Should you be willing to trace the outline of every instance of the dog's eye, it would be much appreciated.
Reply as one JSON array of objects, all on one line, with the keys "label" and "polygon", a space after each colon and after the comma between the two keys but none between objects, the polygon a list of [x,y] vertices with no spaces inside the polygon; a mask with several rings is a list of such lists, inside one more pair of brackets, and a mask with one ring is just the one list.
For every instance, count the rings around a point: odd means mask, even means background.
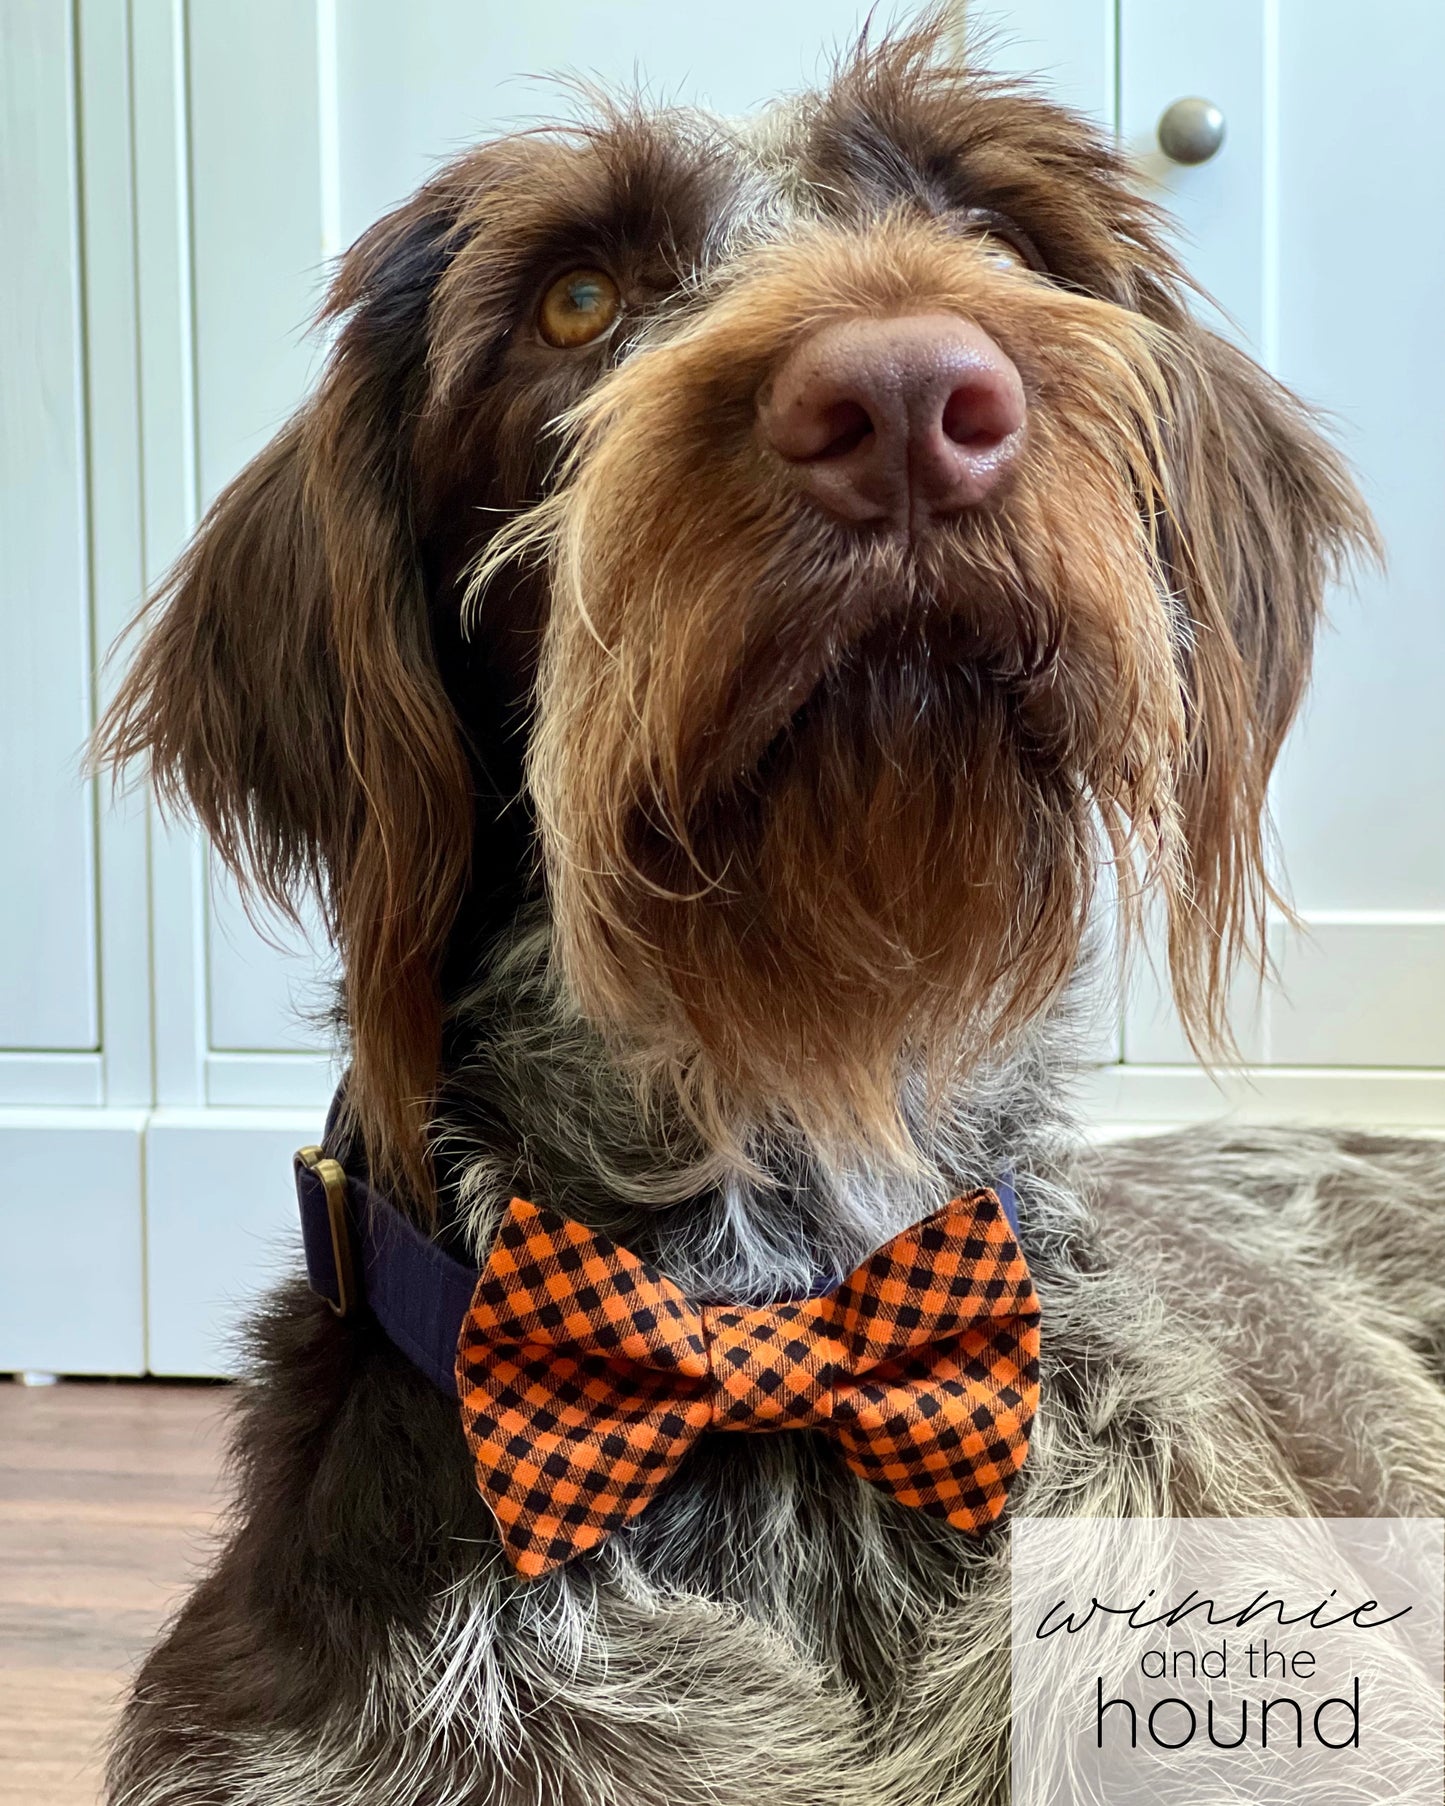
[{"label": "dog's eye", "polygon": [[621,309],[622,299],[617,284],[608,274],[598,269],[585,268],[569,272],[552,283],[543,296],[538,316],[539,330],[548,343],[559,348],[574,348],[595,340],[612,325]]},{"label": "dog's eye", "polygon": [[1029,261],[1015,244],[993,232],[985,232],[977,235],[977,242],[982,252],[990,261],[1002,266],[1029,267]]},{"label": "dog's eye", "polygon": [[1033,243],[1012,223],[1001,216],[986,210],[972,210],[966,220],[965,229],[989,258],[1001,267],[1022,268],[1041,273],[1045,266]]}]

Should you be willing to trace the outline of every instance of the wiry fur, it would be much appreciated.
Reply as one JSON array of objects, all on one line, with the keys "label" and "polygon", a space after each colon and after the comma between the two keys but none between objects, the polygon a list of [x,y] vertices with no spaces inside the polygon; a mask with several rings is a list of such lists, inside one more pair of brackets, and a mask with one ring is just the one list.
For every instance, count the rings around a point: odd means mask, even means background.
[{"label": "wiry fur", "polygon": [[[218,504],[171,581],[100,743],[113,758],[148,751],[162,788],[189,798],[227,856],[273,896],[321,884],[342,950],[354,1074],[339,1154],[390,1181],[451,1246],[481,1261],[507,1198],[523,1193],[610,1232],[703,1300],[760,1301],[804,1294],[952,1195],[1012,1171],[1044,1325],[1043,1403],[1013,1513],[1126,1516],[1445,1512],[1445,1155],[1428,1145],[1336,1135],[1204,1132],[1089,1153],[1069,1118],[1070,1004],[1096,872],[1113,863],[1127,904],[1162,890],[1180,1007],[1201,1039],[1216,1033],[1228,971],[1260,923],[1265,782],[1303,687],[1325,578],[1369,528],[1346,477],[1297,402],[1191,319],[1180,276],[1114,153],[1078,120],[1008,86],[936,65],[929,35],[870,49],[753,134],[698,116],[604,107],[595,123],[487,145],[442,173],[348,255],[331,302],[342,336],[318,396]],[[455,1410],[364,1320],[339,1323],[298,1284],[261,1314],[236,1437],[236,1513],[216,1563],[143,1668],[116,1739],[109,1798],[125,1806],[752,1806],[982,1806],[1008,1797],[1008,1529],[968,1540],[854,1478],[812,1433],[703,1438],[663,1497],[596,1554],[524,1588],[512,1579],[470,1475]],[[785,351],[825,319],[924,310],[968,316],[1008,352],[1028,391],[1028,444],[1005,493],[916,541],[852,535],[812,513],[755,435],[755,406]],[[609,269],[629,303],[613,337],[562,355],[535,332],[536,297],[562,269]],[[983,256],[978,222],[1001,219],[1034,248],[1034,273]]]}]

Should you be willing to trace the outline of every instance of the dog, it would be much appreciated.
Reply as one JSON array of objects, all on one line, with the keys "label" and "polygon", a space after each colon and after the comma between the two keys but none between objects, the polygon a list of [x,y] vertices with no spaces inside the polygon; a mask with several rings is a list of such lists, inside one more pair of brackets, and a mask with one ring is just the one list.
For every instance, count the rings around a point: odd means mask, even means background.
[{"label": "dog", "polygon": [[[1010,1191],[1042,1318],[1037,1414],[1010,1516],[1445,1514],[1445,1153],[1430,1143],[1334,1132],[1214,1128],[1092,1149],[1069,1104],[1096,889],[1111,874],[1125,930],[1158,906],[1180,1013],[1200,1049],[1221,1049],[1229,974],[1261,944],[1267,779],[1303,691],[1326,583],[1374,540],[1352,482],[1303,405],[1189,311],[1189,286],[1111,142],[1032,91],[949,63],[937,26],[860,47],[823,88],[744,124],[606,99],[582,122],[490,142],[447,167],[345,255],[324,310],[335,340],[316,394],[216,502],[158,598],[97,745],[117,767],[144,756],[161,797],[191,809],[253,892],[284,906],[319,893],[340,954],[349,1075],[324,1153],[476,1276],[515,1197],[613,1241],[698,1308],[806,1301],[953,1198]],[[107,1793],[114,1806],[739,1806],[765,1791],[774,1806],[971,1806],[1008,1797],[1008,1516],[968,1535],[861,1477],[816,1428],[698,1437],[647,1507],[590,1549],[523,1583],[506,1561],[455,1406],[364,1309],[340,1316],[298,1278],[261,1310],[236,1408],[234,1515],[221,1553],[142,1667],[115,1737]]]}]

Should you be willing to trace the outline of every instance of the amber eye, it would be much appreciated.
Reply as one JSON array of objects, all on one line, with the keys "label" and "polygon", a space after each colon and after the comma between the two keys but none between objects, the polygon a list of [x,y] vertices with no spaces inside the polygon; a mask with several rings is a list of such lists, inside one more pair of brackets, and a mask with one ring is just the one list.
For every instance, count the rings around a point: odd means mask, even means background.
[{"label": "amber eye", "polygon": [[1020,229],[1002,215],[987,209],[968,209],[963,222],[964,229],[990,261],[1001,267],[1019,268],[1042,274],[1045,270],[1044,261],[1031,241]]},{"label": "amber eye", "polygon": [[1030,261],[1016,244],[994,232],[983,232],[976,240],[980,249],[989,261],[1001,267],[1030,268]]},{"label": "amber eye", "polygon": [[605,272],[595,269],[580,269],[569,272],[552,283],[543,296],[539,314],[539,329],[548,343],[561,348],[577,347],[595,340],[613,324],[621,308],[621,294],[615,281]]}]

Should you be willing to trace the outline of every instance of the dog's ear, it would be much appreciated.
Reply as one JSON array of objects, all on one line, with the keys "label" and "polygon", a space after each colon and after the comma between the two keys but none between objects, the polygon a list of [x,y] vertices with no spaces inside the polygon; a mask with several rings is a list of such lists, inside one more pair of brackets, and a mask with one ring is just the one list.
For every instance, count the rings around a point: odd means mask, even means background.
[{"label": "dog's ear", "polygon": [[1170,961],[1177,1003],[1191,1037],[1204,1052],[1232,1046],[1225,1015],[1230,975],[1241,953],[1263,960],[1266,911],[1271,903],[1289,913],[1267,872],[1268,780],[1308,682],[1314,637],[1329,583],[1357,554],[1377,551],[1373,525],[1344,465],[1305,406],[1250,359],[1212,332],[1188,322],[1173,335],[1177,351],[1168,372],[1173,404],[1158,534],[1164,577],[1176,609],[1189,723],[1187,759],[1179,794],[1189,869],[1170,922]]},{"label": "dog's ear", "polygon": [[345,259],[325,309],[341,326],[318,394],[220,496],[146,612],[140,649],[96,735],[96,757],[117,767],[144,753],[161,797],[189,804],[244,885],[289,913],[308,888],[319,894],[343,960],[352,1063],[349,1099],[374,1169],[429,1196],[423,1141],[426,1102],[434,1087],[441,1040],[437,967],[467,877],[472,824],[471,785],[459,729],[435,664],[415,540],[407,423],[417,415],[425,379],[427,308],[446,255],[447,219],[415,202],[370,231]]}]

